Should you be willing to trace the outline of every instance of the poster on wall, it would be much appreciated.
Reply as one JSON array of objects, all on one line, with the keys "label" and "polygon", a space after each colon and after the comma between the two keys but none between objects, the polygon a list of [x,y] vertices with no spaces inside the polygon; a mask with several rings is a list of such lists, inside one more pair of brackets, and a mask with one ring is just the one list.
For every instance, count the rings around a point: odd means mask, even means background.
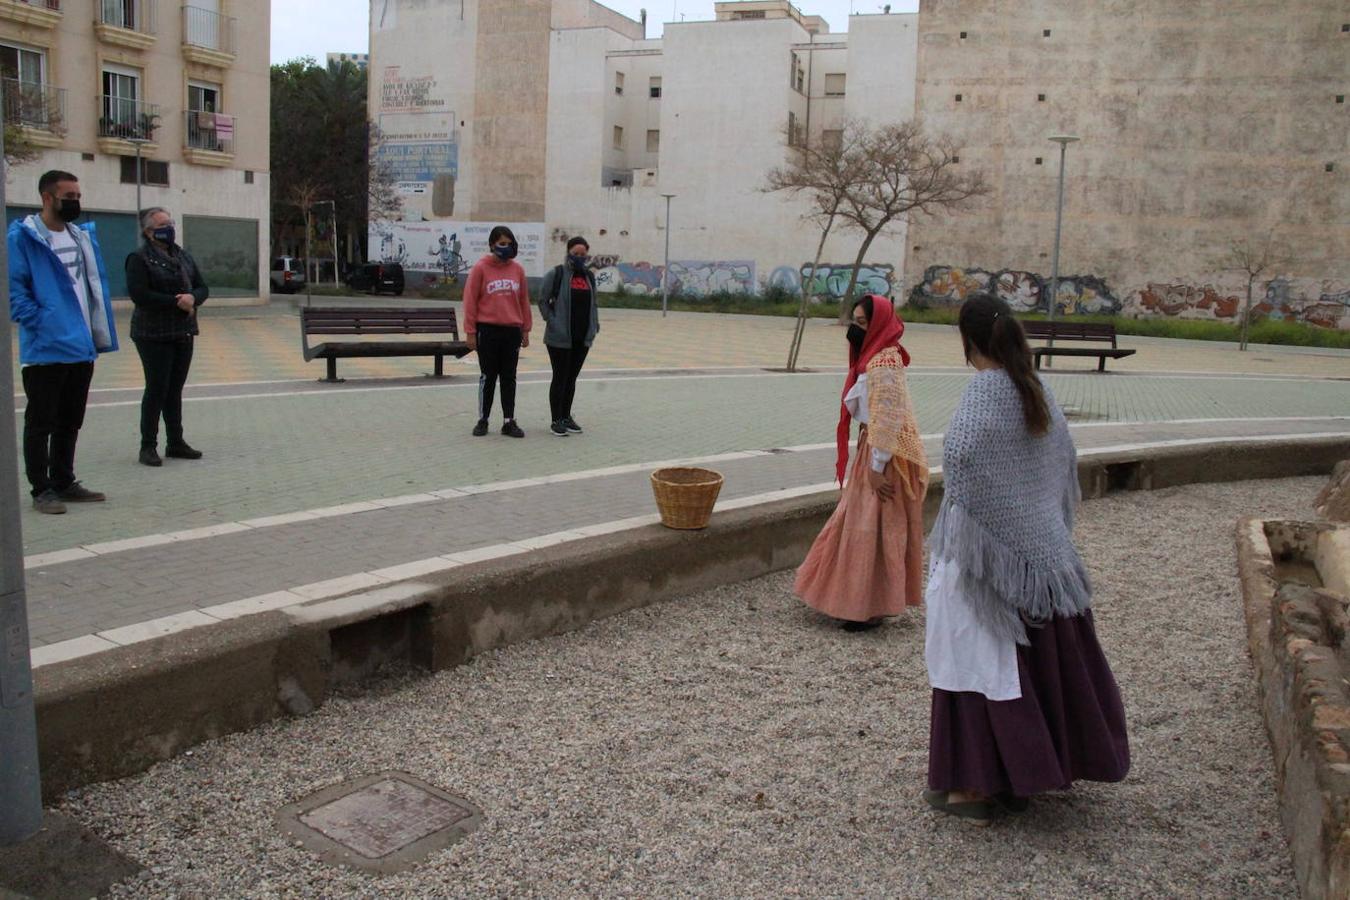
[{"label": "poster on wall", "polygon": [[[496,223],[438,220],[418,222],[388,221],[371,223],[369,230],[369,245],[372,258],[401,264],[410,278],[417,276],[420,283],[431,284],[463,279],[472,265],[488,252],[488,236]],[[519,245],[518,260],[529,277],[543,277],[549,262],[544,259],[545,229],[544,223],[504,223],[510,227]]]},{"label": "poster on wall", "polygon": [[447,198],[441,205],[449,209],[453,207],[451,186],[458,177],[458,132],[454,110],[448,108],[448,101],[438,93],[438,80],[432,75],[407,75],[401,66],[388,66],[381,70],[379,108],[376,121],[381,136],[376,158],[404,195],[426,194],[434,184]]}]

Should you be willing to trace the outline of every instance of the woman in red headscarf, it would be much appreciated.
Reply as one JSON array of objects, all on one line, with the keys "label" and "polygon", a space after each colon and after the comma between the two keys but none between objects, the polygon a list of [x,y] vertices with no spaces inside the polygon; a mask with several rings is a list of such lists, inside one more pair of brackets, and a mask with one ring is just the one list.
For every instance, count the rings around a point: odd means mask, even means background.
[{"label": "woman in red headscarf", "polygon": [[[844,486],[838,506],[811,548],[796,577],[794,590],[809,606],[842,622],[846,630],[866,630],[922,601],[923,503],[928,481],[928,467],[904,373],[910,356],[898,342],[905,329],[888,298],[869,294],[855,304],[848,334],[850,366],[843,393],[837,437],[836,477]],[[846,484],[851,419],[860,424],[857,452]]]}]

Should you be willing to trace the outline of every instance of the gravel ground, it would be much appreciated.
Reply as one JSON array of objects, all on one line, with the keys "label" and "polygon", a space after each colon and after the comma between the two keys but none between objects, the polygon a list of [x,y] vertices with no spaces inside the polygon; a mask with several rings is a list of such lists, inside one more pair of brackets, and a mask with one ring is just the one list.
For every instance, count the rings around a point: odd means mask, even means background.
[{"label": "gravel ground", "polygon": [[[789,574],[779,574],[616,617],[573,634],[511,647],[432,678],[390,677],[363,696],[335,700],[313,715],[211,743],[138,777],[73,793],[62,806],[147,867],[141,877],[114,890],[118,897],[782,896],[1295,897],[1296,889],[1276,807],[1271,755],[1259,716],[1240,612],[1233,523],[1240,515],[1306,516],[1322,478],[1199,486],[1123,495],[1085,505],[1078,538],[1096,578],[1098,630],[1125,696],[1135,766],[1123,785],[1090,784],[1038,799],[1028,814],[982,829],[930,812],[923,804],[929,698],[924,669],[921,612],[858,636],[834,629],[791,597]],[[390,769],[406,771],[479,804],[486,816],[482,829],[408,873],[380,878],[328,867],[277,834],[273,821],[279,807],[335,782]]]}]

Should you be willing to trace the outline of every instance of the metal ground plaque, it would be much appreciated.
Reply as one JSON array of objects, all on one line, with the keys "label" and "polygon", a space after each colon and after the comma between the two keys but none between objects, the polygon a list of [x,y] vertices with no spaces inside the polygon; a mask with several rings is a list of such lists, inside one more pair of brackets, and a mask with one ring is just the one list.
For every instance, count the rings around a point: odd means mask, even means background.
[{"label": "metal ground plaque", "polygon": [[279,815],[279,827],[328,862],[373,872],[390,873],[409,868],[433,852],[448,846],[479,827],[482,812],[465,800],[446,793],[406,773],[384,773],[328,788],[284,808]]}]

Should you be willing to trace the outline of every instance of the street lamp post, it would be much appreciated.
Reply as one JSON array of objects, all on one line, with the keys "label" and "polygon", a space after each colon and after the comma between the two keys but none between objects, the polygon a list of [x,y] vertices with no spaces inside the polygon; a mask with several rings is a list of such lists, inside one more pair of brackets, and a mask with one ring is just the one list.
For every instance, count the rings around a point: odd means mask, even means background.
[{"label": "street lamp post", "polygon": [[665,257],[662,280],[662,315],[666,318],[668,306],[669,282],[670,247],[670,215],[671,201],[676,195],[672,193],[663,193],[666,203],[665,244]]},{"label": "street lamp post", "polygon": [[[1065,158],[1067,144],[1080,140],[1077,136],[1065,135],[1050,136],[1049,140],[1060,144],[1060,163],[1059,167],[1055,238],[1052,260],[1052,268],[1051,289],[1048,301],[1048,320],[1053,323],[1056,310],[1058,290],[1060,245],[1062,229],[1062,217],[1064,190]],[[1051,367],[1052,357],[1046,355],[1045,360],[1046,367]],[[1047,342],[1048,346],[1053,346],[1053,328]]]},{"label": "street lamp post", "polygon": [[[0,847],[18,844],[41,830],[43,816],[40,782],[19,503],[20,492],[15,424],[9,289],[7,277],[0,282],[0,380],[0,396],[7,408],[0,415]],[[4,209],[6,167],[0,162],[0,209]],[[0,245],[0,272],[7,271],[6,248]],[[0,161],[3,161],[3,137],[0,133]]]},{"label": "street lamp post", "polygon": [[143,175],[142,146],[151,143],[149,137],[137,135],[126,139],[135,146],[136,154],[136,191],[135,214],[137,222],[138,245],[144,242],[144,236],[141,232],[140,221],[142,210],[142,191]]}]

